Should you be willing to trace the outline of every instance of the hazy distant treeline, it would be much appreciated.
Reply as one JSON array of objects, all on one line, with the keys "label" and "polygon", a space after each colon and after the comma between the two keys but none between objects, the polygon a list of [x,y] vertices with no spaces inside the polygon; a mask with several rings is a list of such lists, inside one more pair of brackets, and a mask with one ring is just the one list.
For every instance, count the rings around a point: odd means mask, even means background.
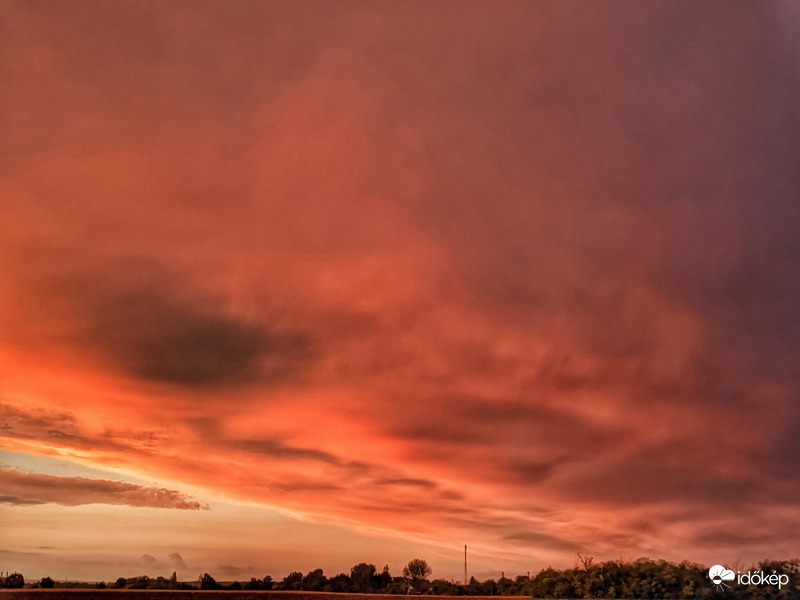
[{"label": "hazy distant treeline", "polygon": [[[220,584],[208,572],[191,582],[179,582],[174,572],[170,578],[141,576],[130,578],[121,577],[107,586],[120,589],[209,590],[274,590],[354,593],[492,596],[499,595],[557,599],[572,598],[683,599],[717,599],[772,600],[800,598],[800,560],[764,561],[748,568],[732,565],[734,572],[757,572],[767,576],[774,573],[788,575],[788,583],[780,587],[764,583],[745,585],[733,580],[725,591],[716,589],[708,576],[708,567],[688,562],[677,564],[659,560],[641,559],[631,562],[615,561],[593,564],[592,559],[582,558],[581,565],[572,569],[559,570],[548,567],[532,577],[525,575],[480,582],[472,578],[467,585],[450,580],[430,578],[431,570],[423,559],[414,559],[403,570],[403,576],[392,576],[387,565],[379,572],[374,564],[362,563],[354,566],[349,573],[341,573],[329,578],[320,568],[307,573],[293,572],[277,582],[268,575],[261,579],[253,577],[249,581]],[[51,587],[53,582],[49,577],[40,582],[41,587]],[[21,576],[14,573],[14,584],[20,584]]]}]

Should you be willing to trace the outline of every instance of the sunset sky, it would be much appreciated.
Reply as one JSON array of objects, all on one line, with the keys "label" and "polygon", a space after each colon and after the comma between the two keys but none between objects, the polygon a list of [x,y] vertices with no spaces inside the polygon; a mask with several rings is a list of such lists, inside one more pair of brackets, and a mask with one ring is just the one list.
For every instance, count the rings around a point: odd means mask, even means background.
[{"label": "sunset sky", "polygon": [[462,578],[464,543],[470,547],[470,574],[481,580],[573,565],[578,551],[605,560],[647,557],[710,564],[798,557],[800,521],[800,8],[793,2],[219,1],[0,0],[0,569],[38,578],[101,580],[140,574],[241,580],[322,567],[330,577],[363,560],[398,575],[410,558],[425,558],[437,577]]}]

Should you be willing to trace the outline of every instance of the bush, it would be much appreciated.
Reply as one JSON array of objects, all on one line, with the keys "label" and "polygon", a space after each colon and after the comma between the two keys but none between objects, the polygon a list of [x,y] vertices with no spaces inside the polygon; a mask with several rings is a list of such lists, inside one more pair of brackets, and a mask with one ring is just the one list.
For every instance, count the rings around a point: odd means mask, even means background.
[{"label": "bush", "polygon": [[246,583],[245,584],[245,589],[250,590],[258,590],[260,587],[260,580],[255,577],[251,577],[250,581]]},{"label": "bush", "polygon": [[205,573],[199,578],[200,582],[200,590],[214,590],[219,589],[219,586],[213,577],[209,573]]},{"label": "bush", "polygon": [[15,572],[9,575],[3,579],[2,583],[2,587],[7,588],[16,589],[23,588],[24,584],[24,577],[20,574]]},{"label": "bush", "polygon": [[147,589],[150,585],[150,579],[147,575],[143,575],[127,580],[126,579],[127,588],[132,589]]}]

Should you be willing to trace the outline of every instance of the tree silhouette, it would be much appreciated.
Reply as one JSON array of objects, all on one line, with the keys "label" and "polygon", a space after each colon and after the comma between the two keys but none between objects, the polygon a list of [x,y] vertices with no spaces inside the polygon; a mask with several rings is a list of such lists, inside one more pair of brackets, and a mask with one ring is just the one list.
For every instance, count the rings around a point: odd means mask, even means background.
[{"label": "tree silhouette", "polygon": [[376,579],[376,567],[374,564],[360,563],[352,567],[350,576],[352,583],[354,592],[359,593],[367,593],[373,591],[373,586],[377,583]]},{"label": "tree silhouette", "polygon": [[24,585],[24,577],[20,573],[14,572],[16,573],[12,573],[3,579],[2,587],[7,588],[22,588]]},{"label": "tree silhouette", "polygon": [[391,585],[392,579],[389,569],[388,565],[385,565],[382,572],[376,577],[377,581],[377,587],[380,589],[385,590]]},{"label": "tree silhouette", "polygon": [[404,567],[403,572],[404,577],[409,578],[415,581],[426,579],[432,572],[432,570],[424,559],[415,558],[408,563],[408,565]]},{"label": "tree silhouette", "polygon": [[326,591],[335,592],[352,592],[352,583],[350,578],[347,574],[341,573],[329,579],[326,587]]},{"label": "tree silhouette", "polygon": [[245,589],[250,590],[257,590],[261,587],[261,583],[259,579],[255,577],[251,577],[250,581],[245,584]]},{"label": "tree silhouette", "polygon": [[200,583],[200,590],[214,590],[219,588],[219,586],[214,578],[208,573],[204,573],[199,579]]},{"label": "tree silhouette", "polygon": [[300,590],[302,586],[303,576],[302,572],[292,572],[286,576],[283,580],[281,584],[281,589],[286,590]]},{"label": "tree silhouette", "polygon": [[302,589],[306,591],[322,591],[327,583],[327,579],[324,574],[322,569],[317,569],[312,571],[311,571],[303,578],[302,585]]}]

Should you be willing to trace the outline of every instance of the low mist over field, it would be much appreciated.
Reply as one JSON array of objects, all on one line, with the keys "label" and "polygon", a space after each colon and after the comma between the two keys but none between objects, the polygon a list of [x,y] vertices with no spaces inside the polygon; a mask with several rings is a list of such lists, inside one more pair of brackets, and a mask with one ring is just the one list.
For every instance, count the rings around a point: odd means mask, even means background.
[{"label": "low mist over field", "polygon": [[604,561],[643,557],[715,565],[795,557],[800,533],[800,379],[800,170],[799,53],[800,9],[792,2],[471,2],[90,1],[52,3],[0,0],[0,568],[37,579],[109,580],[115,576],[160,575],[195,581],[205,571],[225,582],[318,569],[338,574],[363,561],[398,572],[414,556],[425,556],[437,578],[464,579],[464,544],[469,546],[468,575],[482,580],[575,566],[577,553]]}]

